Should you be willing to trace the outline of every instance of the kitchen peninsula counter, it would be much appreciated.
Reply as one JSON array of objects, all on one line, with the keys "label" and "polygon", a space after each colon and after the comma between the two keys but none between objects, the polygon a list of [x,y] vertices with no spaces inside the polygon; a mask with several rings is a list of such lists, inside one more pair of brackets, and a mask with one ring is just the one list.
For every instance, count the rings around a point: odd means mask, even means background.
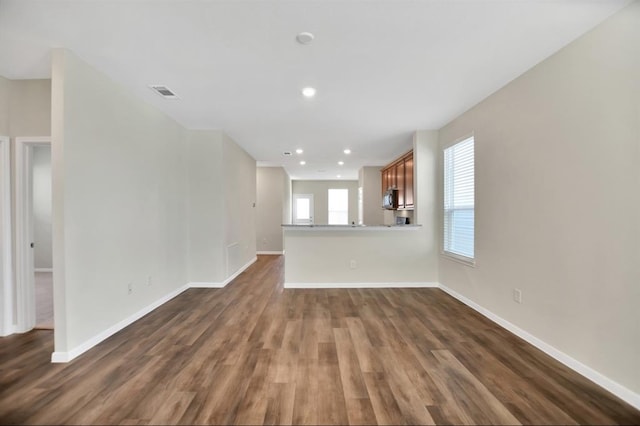
[{"label": "kitchen peninsula counter", "polygon": [[425,281],[434,267],[426,259],[425,253],[437,250],[433,243],[434,239],[430,234],[435,230],[419,225],[365,225],[282,225],[284,237],[285,261],[285,288],[340,288],[395,287],[432,287],[438,284]]}]

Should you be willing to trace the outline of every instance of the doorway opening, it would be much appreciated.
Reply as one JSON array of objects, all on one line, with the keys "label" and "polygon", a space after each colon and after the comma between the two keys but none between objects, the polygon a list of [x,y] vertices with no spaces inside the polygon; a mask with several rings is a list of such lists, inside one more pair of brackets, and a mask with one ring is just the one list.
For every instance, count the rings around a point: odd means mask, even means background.
[{"label": "doorway opening", "polygon": [[35,328],[52,329],[54,325],[51,233],[51,149],[50,138],[15,138],[16,189],[15,193],[16,203],[16,297],[16,332],[25,332]]},{"label": "doorway opening", "polygon": [[36,317],[35,329],[53,329],[53,274],[51,217],[52,213],[51,156],[51,145],[37,145],[33,146],[32,167],[32,185],[34,264],[35,303]]}]

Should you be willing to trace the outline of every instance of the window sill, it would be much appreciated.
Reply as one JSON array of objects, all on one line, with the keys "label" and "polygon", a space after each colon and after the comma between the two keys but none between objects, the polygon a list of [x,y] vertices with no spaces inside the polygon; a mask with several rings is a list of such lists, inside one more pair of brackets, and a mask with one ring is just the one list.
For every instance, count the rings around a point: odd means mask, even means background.
[{"label": "window sill", "polygon": [[470,258],[452,253],[443,251],[442,253],[441,251],[441,256],[448,259],[461,264],[471,267],[475,267],[475,258]]}]

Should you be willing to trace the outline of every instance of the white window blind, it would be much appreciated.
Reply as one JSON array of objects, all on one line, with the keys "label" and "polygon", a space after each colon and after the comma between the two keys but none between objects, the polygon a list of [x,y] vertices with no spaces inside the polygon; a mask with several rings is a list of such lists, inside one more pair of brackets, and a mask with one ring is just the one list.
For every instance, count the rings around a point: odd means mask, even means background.
[{"label": "white window blind", "polygon": [[348,189],[328,189],[328,224],[335,225],[348,224]]},{"label": "white window blind", "polygon": [[475,196],[474,185],[474,138],[470,137],[444,150],[444,235],[443,248],[445,253],[460,256],[465,260],[474,260],[474,200]]}]

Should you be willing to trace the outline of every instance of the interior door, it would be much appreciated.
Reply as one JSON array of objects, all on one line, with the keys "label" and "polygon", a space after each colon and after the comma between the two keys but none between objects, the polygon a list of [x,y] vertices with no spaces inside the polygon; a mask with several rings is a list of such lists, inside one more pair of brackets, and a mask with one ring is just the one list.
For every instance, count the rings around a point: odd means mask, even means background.
[{"label": "interior door", "polygon": [[293,194],[293,224],[300,225],[309,225],[313,224],[313,213],[314,209],[313,200],[313,194]]}]

